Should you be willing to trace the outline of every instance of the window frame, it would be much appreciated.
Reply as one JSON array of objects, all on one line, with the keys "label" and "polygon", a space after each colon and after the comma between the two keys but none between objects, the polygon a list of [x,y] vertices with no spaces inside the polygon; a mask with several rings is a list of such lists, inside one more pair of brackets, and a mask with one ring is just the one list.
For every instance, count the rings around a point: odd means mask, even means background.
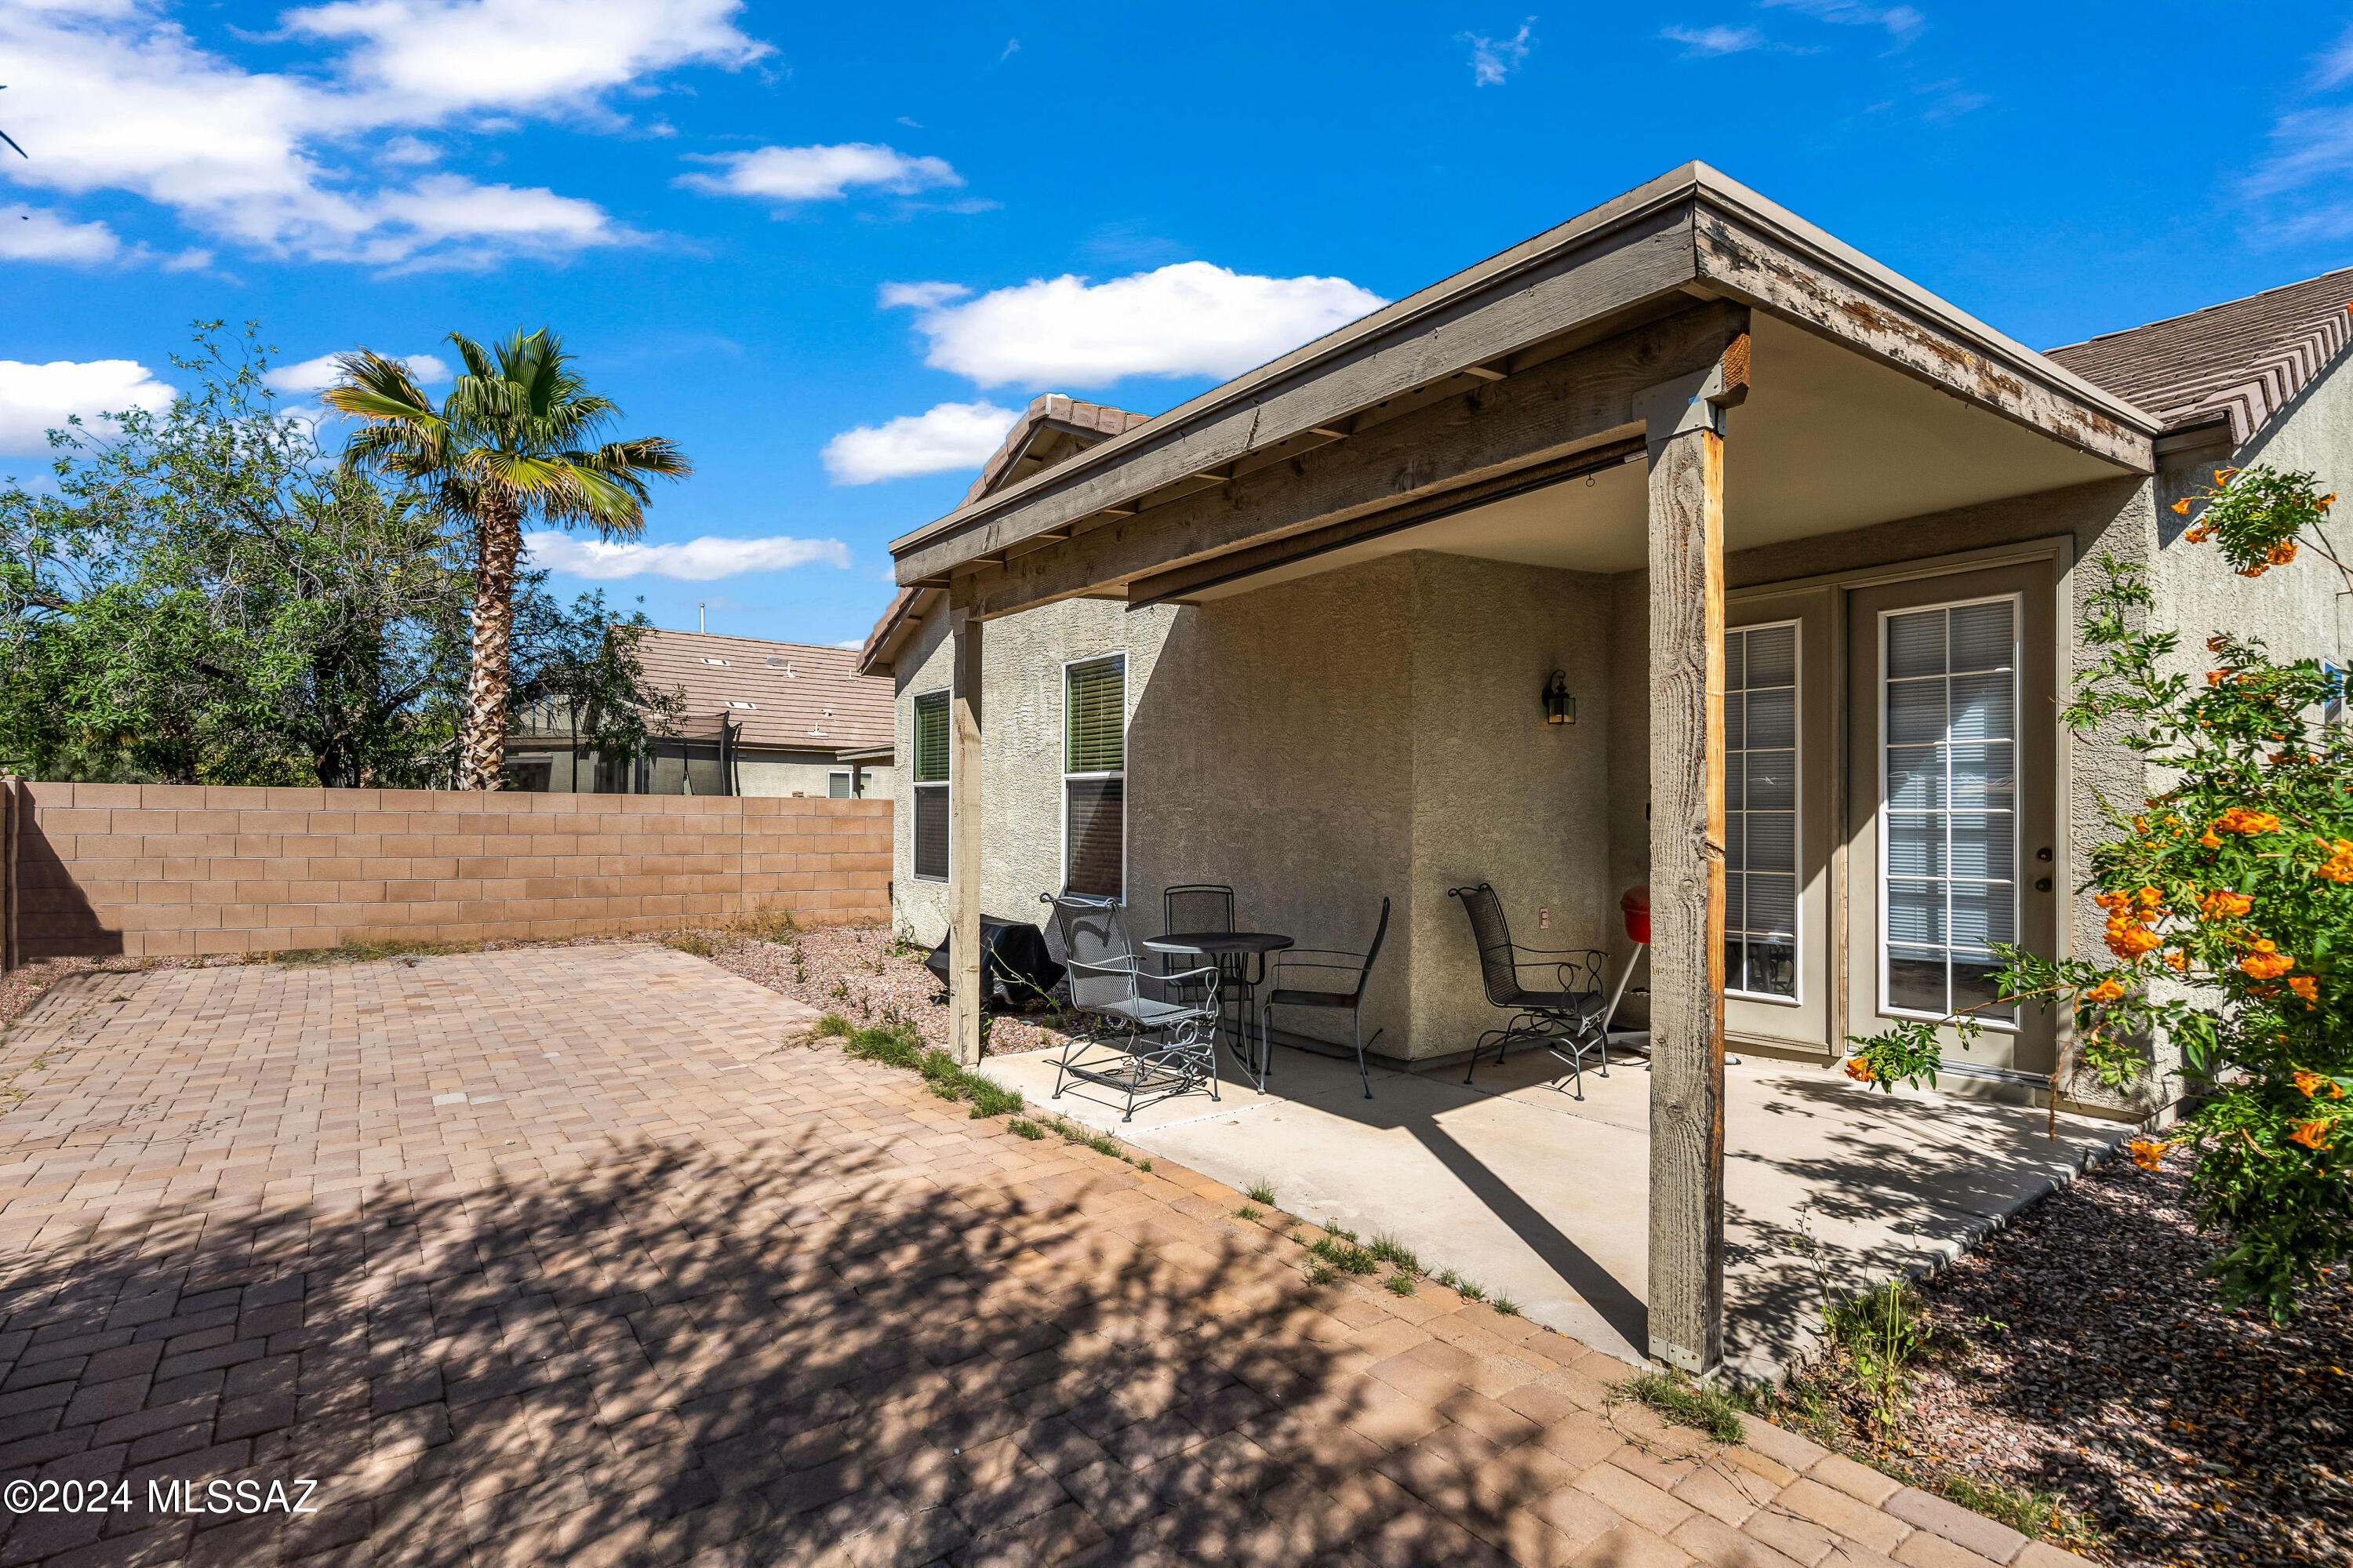
[{"label": "window frame", "polygon": [[[1883,609],[1877,612],[1874,642],[1877,722],[1875,770],[1877,782],[1874,838],[1876,842],[1875,937],[1876,1004],[1883,1016],[1941,1023],[1954,1018],[1952,969],[1956,948],[1951,926],[1950,827],[1947,825],[1946,875],[1934,879],[1947,889],[1944,952],[1947,1009],[1939,1013],[1895,1006],[1890,1000],[1889,857],[1890,850],[1888,772],[1889,726],[1888,622],[1895,617],[1934,610],[1946,612],[1996,602],[2010,605],[2012,635],[2008,671],[2010,685],[2012,779],[2010,814],[2011,824],[2010,929],[2014,942],[2023,921],[2023,842],[2018,829],[2022,817],[2024,715],[2022,687],[2026,616],[2025,593],[2011,591]],[[2022,1033],[2023,1026],[2014,1008],[2009,1019],[1995,1013],[1975,1015],[1975,1021],[1994,1033]],[[1948,824],[1952,816],[1949,759],[1942,815]],[[1944,680],[1951,680],[1948,629]],[[1946,737],[1936,744],[1949,748],[1949,685]]]},{"label": "window frame", "polygon": [[[913,880],[942,885],[951,881],[954,861],[953,782],[955,769],[951,688],[941,687],[910,694],[910,727],[908,754],[910,874]],[[921,820],[920,799],[924,790],[937,790],[948,795],[946,868],[935,875],[920,868]],[[949,715],[950,732],[944,777],[935,781],[918,779],[922,704],[936,698]]]},{"label": "window frame", "polygon": [[[856,778],[854,769],[831,768],[828,770],[828,797],[835,799],[855,799]],[[832,781],[838,779],[843,781],[843,793],[839,796],[832,795]]]},{"label": "window frame", "polygon": [[[1122,785],[1121,848],[1118,902],[1125,906],[1129,864],[1128,802],[1125,789],[1130,710],[1128,701],[1129,654],[1123,649],[1062,661],[1060,671],[1060,736],[1059,743],[1062,765],[1058,785],[1060,818],[1058,885],[1066,893],[1069,889],[1071,783],[1118,779]],[[1120,726],[1122,768],[1113,771],[1069,772],[1071,738],[1070,679],[1072,668],[1113,661],[1120,665]]]},{"label": "window frame", "polygon": [[[1729,628],[1726,636],[1789,628],[1792,637],[1792,710],[1791,751],[1793,756],[1791,811],[1793,897],[1791,910],[1793,990],[1787,994],[1748,991],[1727,983],[1724,992],[1726,998],[1790,1008],[1804,1007],[1805,898],[1805,838],[1807,747],[1805,744],[1804,659],[1805,627],[1801,616]],[[1746,924],[1747,902],[1744,885],[1742,935],[1745,942],[1750,932]],[[1747,836],[1744,821],[1742,874],[1745,878]],[[1744,703],[1743,756],[1749,750]],[[1745,682],[1747,665],[1744,644],[1743,673]],[[1745,803],[1746,768],[1743,768]],[[1748,811],[1744,802],[1741,811],[1745,819]]]}]

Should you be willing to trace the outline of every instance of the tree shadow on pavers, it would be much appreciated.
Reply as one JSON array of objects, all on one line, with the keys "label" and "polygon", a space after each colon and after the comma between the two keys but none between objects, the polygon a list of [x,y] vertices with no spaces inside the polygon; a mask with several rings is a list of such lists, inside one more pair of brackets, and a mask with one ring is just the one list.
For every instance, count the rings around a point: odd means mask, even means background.
[{"label": "tree shadow on pavers", "polygon": [[[1604,1450],[1601,1385],[1574,1367],[1585,1348],[1435,1291],[1402,1301],[1359,1281],[1309,1287],[1293,1244],[1196,1195],[1174,1199],[1109,1157],[1024,1143],[983,1124],[975,1178],[949,1185],[911,1169],[901,1148],[778,1140],[736,1159],[645,1144],[559,1179],[465,1192],[375,1187],[353,1205],[167,1212],[0,1264],[0,1353],[6,1354],[0,1478],[121,1482],[128,1510],[9,1518],[0,1560],[33,1563],[105,1540],[142,1563],[701,1563],[797,1562],[839,1549],[856,1563],[1187,1560],[1307,1561],[1359,1542],[1385,1561],[1535,1561],[1562,1553],[1561,1533],[1620,1521],[1567,1483]],[[303,1516],[235,1510],[302,1478],[318,1481]],[[149,1484],[197,1483],[195,1516],[151,1513]],[[213,1480],[227,1482],[226,1512],[201,1511]]]}]

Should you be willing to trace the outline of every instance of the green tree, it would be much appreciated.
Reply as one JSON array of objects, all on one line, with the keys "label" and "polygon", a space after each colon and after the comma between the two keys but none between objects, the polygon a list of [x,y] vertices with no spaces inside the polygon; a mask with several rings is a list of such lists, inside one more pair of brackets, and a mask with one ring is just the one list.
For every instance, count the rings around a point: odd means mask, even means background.
[{"label": "green tree", "polygon": [[567,609],[543,589],[543,573],[527,573],[517,596],[513,631],[514,652],[510,696],[511,726],[565,735],[576,765],[591,758],[617,768],[651,753],[653,737],[675,734],[686,716],[683,694],[649,687],[639,657],[640,645],[652,622],[640,609],[624,617],[609,612],[600,591],[579,596]]},{"label": "green tree", "polygon": [[447,556],[443,524],[415,493],[386,493],[365,477],[329,468],[307,423],[278,415],[263,381],[269,360],[251,334],[229,345],[215,323],[200,324],[195,355],[175,360],[199,385],[163,414],[126,410],[106,434],[76,424],[53,435],[55,492],[38,494],[11,482],[0,497],[0,751],[47,776],[258,783],[422,783],[432,768],[428,694],[461,672],[467,577]]},{"label": "green tree", "polygon": [[461,722],[459,787],[499,789],[512,687],[512,637],[522,524],[528,516],[568,529],[588,524],[607,536],[633,536],[642,530],[648,476],[682,478],[692,471],[679,448],[665,439],[598,440],[620,412],[610,401],[589,391],[553,331],[516,332],[490,350],[456,333],[448,337],[466,367],[438,407],[425,397],[403,365],[364,349],[340,357],[343,380],[323,394],[326,404],[364,422],[343,455],[347,471],[383,471],[432,489],[444,511],[468,524],[475,587],[469,682]]},{"label": "green tree", "polygon": [[[2168,1037],[2180,1052],[2188,1107],[2177,1139],[2137,1139],[2134,1158],[2156,1170],[2178,1141],[2196,1151],[2189,1182],[2200,1224],[2229,1238],[2214,1266],[2226,1301],[2259,1301],[2276,1318],[2294,1312],[2299,1292],[2353,1255],[2353,734],[2321,716],[2344,679],[2313,660],[2276,662],[2256,639],[2220,631],[2204,644],[2216,665],[2199,681],[2177,670],[2178,635],[2145,625],[2154,597],[2138,567],[2102,556],[2107,583],[2090,596],[2082,636],[2100,655],[2064,716],[2078,735],[2112,728],[2168,783],[2137,807],[2104,802],[2113,835],[2091,851],[2086,888],[2107,913],[2107,959],[2049,959],[2005,947],[2000,1003],[2068,1009],[2075,1026],[2068,1055],[2052,1079],[2053,1100],[2074,1074],[2122,1090],[2149,1078],[2152,1038]],[[2208,492],[2176,507],[2200,513],[2186,542],[2216,545],[2242,577],[2290,566],[2308,547],[2353,579],[2322,527],[2334,496],[2320,496],[2310,474],[2220,470]],[[1931,1081],[1941,1065],[1937,1026],[1922,1021],[1857,1040],[1850,1075],[1880,1086]],[[1967,1044],[1982,1028],[1972,1012],[1943,1021]]]}]

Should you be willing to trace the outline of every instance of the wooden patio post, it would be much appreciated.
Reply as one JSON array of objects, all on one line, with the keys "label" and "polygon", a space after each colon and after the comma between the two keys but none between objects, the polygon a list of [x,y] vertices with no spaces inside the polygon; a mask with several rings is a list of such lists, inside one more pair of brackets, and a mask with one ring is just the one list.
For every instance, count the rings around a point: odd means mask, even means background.
[{"label": "wooden patio post", "polygon": [[981,948],[982,871],[982,623],[965,609],[951,608],[949,622],[952,649],[950,794],[950,890],[952,912],[949,964],[954,1052],[960,1065],[972,1065],[981,1059],[983,1007]]},{"label": "wooden patio post", "polygon": [[1651,937],[1652,940],[1648,1332],[1650,1355],[1697,1374],[1711,1371],[1721,1359],[1723,1340],[1724,1228],[1725,734],[1724,722],[1723,411],[1746,395],[1748,340],[1744,324],[1709,371],[1649,389],[1635,403],[1645,418],[1650,460],[1648,509]]}]

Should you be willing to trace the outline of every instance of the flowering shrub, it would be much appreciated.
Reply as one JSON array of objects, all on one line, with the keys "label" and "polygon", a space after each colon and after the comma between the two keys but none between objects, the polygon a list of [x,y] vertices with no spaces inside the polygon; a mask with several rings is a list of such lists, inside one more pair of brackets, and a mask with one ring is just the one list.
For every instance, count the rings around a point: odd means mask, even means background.
[{"label": "flowering shrub", "polygon": [[[2353,743],[2345,727],[2316,722],[2333,679],[2314,661],[2275,663],[2259,641],[2224,631],[2206,642],[2215,665],[2201,681],[2163,672],[2179,640],[2172,631],[2133,629],[2154,600],[2139,567],[2102,556],[2106,583],[2089,597],[2082,634],[2100,655],[2063,716],[2079,736],[2121,725],[2121,740],[2173,780],[2133,811],[2104,800],[2113,836],[2090,852],[2086,888],[2106,913],[2105,958],[2047,959],[2003,946],[2000,1003],[2071,1009],[2075,1027],[2052,1077],[2053,1095],[2082,1074],[2119,1091],[2151,1075],[2150,1040],[2163,1034],[2180,1050],[2189,1109],[2173,1139],[2137,1139],[2131,1157],[2151,1171],[2179,1144],[2196,1150],[2189,1185],[2200,1224],[2230,1239],[2215,1267],[2227,1302],[2259,1301],[2277,1318],[2295,1310],[2295,1292],[2353,1253]],[[2189,541],[2216,543],[2239,573],[2251,577],[2289,564],[2308,546],[2353,579],[2320,528],[2334,496],[2316,496],[2309,474],[2219,470]],[[1856,1040],[1849,1075],[1881,1087],[1931,1082],[1941,1065],[1938,1025],[1920,1021]],[[1943,1021],[1966,1048],[1982,1026],[1967,1013]]]}]

